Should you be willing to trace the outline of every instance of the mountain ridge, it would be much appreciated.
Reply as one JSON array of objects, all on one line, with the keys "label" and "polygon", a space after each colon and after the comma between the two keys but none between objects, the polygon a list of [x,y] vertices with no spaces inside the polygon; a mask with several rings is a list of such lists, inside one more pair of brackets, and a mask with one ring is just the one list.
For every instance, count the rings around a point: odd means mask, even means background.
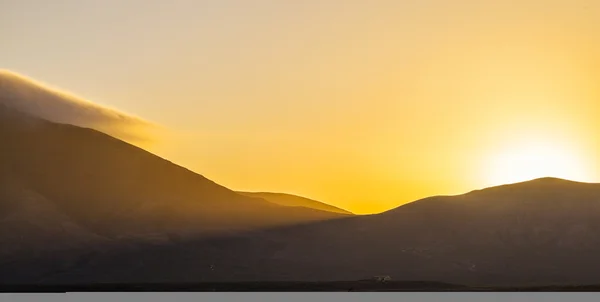
[{"label": "mountain ridge", "polygon": [[298,206],[311,208],[337,213],[349,215],[354,215],[352,212],[323,202],[301,196],[292,194],[275,192],[249,192],[237,191],[237,193],[247,196],[251,197],[262,198],[268,201],[278,204],[286,206]]}]

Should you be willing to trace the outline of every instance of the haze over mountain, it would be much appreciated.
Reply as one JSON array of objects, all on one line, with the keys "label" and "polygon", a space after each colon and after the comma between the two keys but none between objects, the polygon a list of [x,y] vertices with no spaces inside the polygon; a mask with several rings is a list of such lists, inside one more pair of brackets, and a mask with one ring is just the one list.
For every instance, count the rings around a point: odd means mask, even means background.
[{"label": "haze over mountain", "polygon": [[326,211],[337,213],[346,214],[352,214],[351,212],[322,202],[303,197],[290,194],[281,193],[263,192],[238,192],[239,194],[251,197],[255,197],[264,199],[271,202],[281,205],[288,206],[295,206],[311,208]]},{"label": "haze over mountain", "polygon": [[6,70],[0,69],[0,105],[20,111],[53,122],[70,124],[82,127],[95,129],[124,140],[131,143],[155,139],[159,126],[141,118],[130,115],[117,110],[96,104],[74,95],[60,90],[20,74]]}]

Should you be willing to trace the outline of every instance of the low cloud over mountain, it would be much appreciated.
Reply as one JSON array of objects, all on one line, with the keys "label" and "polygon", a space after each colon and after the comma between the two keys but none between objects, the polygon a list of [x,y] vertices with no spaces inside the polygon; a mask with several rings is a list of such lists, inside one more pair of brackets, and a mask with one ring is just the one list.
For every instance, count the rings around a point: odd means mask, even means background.
[{"label": "low cloud over mountain", "polygon": [[49,86],[20,74],[10,71],[0,69],[0,105],[15,109],[28,114],[54,122],[70,124],[82,127],[91,128],[108,134],[135,144],[146,143],[156,140],[161,127],[143,119],[114,109],[99,105],[74,95]]}]

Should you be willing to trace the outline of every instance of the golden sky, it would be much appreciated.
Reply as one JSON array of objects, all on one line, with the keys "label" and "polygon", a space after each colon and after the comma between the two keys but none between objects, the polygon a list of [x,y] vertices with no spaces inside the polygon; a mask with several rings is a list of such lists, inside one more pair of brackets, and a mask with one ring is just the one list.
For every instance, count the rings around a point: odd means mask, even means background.
[{"label": "golden sky", "polygon": [[0,66],[32,77],[73,92],[95,102],[129,112],[173,129],[174,137],[151,150],[235,190],[287,192],[317,199],[360,213],[379,212],[422,197],[441,194],[457,194],[487,186],[545,176],[552,176],[584,181],[599,181],[600,117],[600,2],[593,0],[538,0],[504,1],[461,0],[383,1],[316,0],[308,1],[224,1],[68,0],[58,1],[6,0],[0,6]]}]

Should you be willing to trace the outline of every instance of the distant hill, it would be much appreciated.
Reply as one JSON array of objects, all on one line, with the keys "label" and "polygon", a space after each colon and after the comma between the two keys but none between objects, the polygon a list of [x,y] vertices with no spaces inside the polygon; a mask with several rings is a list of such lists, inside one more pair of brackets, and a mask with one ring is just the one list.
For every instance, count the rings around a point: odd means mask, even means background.
[{"label": "distant hill", "polygon": [[594,261],[600,246],[600,184],[581,183],[552,178],[542,179],[474,191],[463,195],[430,197],[398,207],[385,213],[283,229],[273,234],[285,242],[276,254],[277,259],[324,265],[319,272],[319,278],[350,279],[366,275],[390,275],[396,280],[430,280],[466,284],[522,285],[594,284],[600,277],[600,264]]},{"label": "distant hill", "polygon": [[243,195],[257,198],[261,198],[273,203],[285,206],[302,207],[310,208],[319,210],[326,211],[343,214],[352,215],[352,213],[348,211],[325,203],[307,198],[290,194],[281,193],[259,192],[238,192],[236,193]]},{"label": "distant hill", "polygon": [[426,280],[478,286],[510,286],[514,287],[594,284],[600,277],[600,264],[596,260],[600,247],[600,185],[545,178],[526,182],[474,191],[463,195],[431,197],[410,203],[381,214],[345,218],[295,226],[289,226],[173,245],[148,246],[110,257],[99,257],[96,262],[48,279],[54,282],[191,282],[244,281],[317,281],[358,280],[377,275],[390,275],[395,281]]}]

